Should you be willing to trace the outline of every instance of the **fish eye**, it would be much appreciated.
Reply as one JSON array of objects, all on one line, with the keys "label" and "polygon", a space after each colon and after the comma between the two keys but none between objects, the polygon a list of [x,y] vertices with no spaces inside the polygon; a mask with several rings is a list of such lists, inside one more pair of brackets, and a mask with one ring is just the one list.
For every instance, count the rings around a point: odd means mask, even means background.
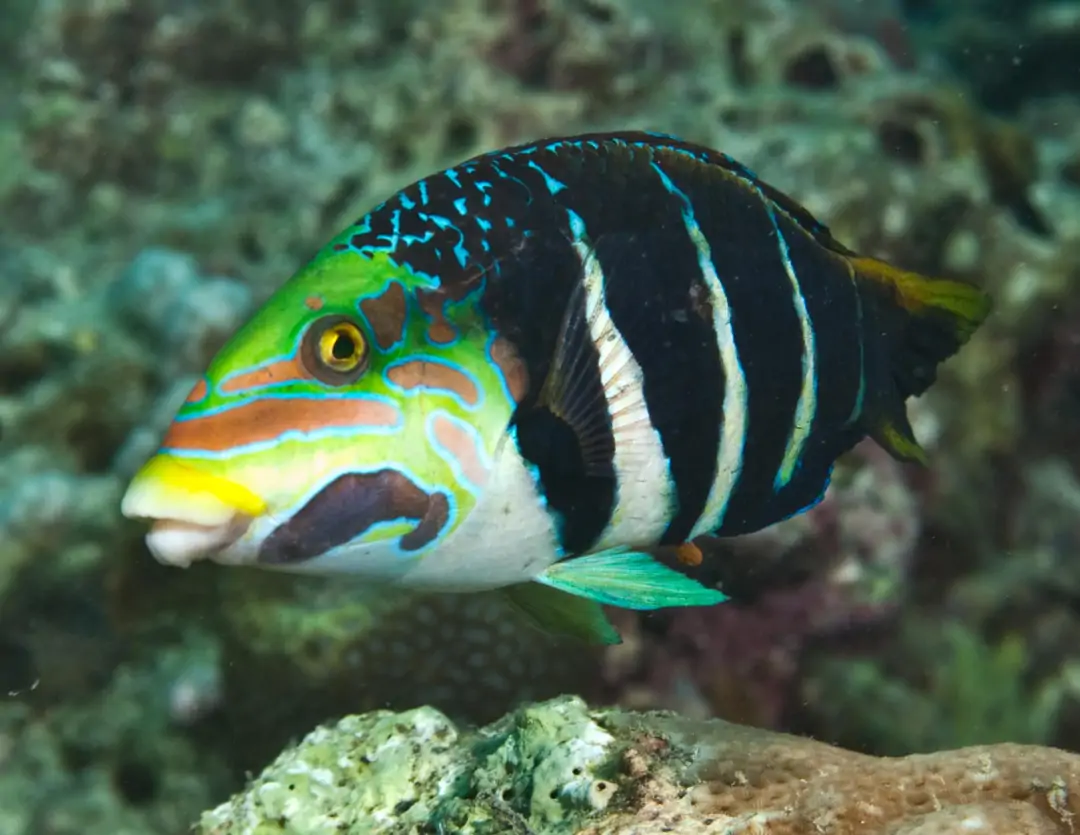
[{"label": "fish eye", "polygon": [[309,327],[302,344],[301,357],[306,368],[315,378],[330,385],[345,385],[358,379],[366,370],[368,359],[368,343],[358,325],[345,316],[329,316],[316,321]]}]

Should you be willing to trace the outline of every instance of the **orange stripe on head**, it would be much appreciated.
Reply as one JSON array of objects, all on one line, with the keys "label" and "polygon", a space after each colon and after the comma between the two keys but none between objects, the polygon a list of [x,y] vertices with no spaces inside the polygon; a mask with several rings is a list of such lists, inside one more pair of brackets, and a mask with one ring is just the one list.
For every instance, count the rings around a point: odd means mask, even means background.
[{"label": "orange stripe on head", "polygon": [[454,394],[467,405],[474,406],[479,403],[480,394],[475,383],[462,372],[447,365],[432,360],[414,360],[390,367],[386,373],[390,381],[401,388],[408,390],[419,388],[442,390]]},{"label": "orange stripe on head", "polygon": [[463,428],[443,415],[435,414],[431,420],[432,435],[438,443],[458,464],[463,474],[468,481],[480,489],[486,486],[491,471],[484,465],[477,439]]},{"label": "orange stripe on head", "polygon": [[377,346],[384,351],[403,340],[406,320],[407,306],[404,289],[399,283],[393,282],[382,295],[365,299],[360,302],[360,307],[372,330]]},{"label": "orange stripe on head", "polygon": [[254,401],[217,413],[174,422],[162,442],[163,447],[177,450],[224,451],[250,444],[272,441],[289,431],[308,433],[328,428],[387,428],[399,425],[404,417],[398,409],[384,402],[358,398],[334,399],[276,398]]},{"label": "orange stripe on head", "polygon": [[520,403],[524,398],[528,389],[528,375],[526,367],[509,341],[502,337],[497,337],[493,342],[491,348],[491,357],[502,375],[509,391],[515,403]]},{"label": "orange stripe on head", "polygon": [[202,401],[209,395],[209,388],[205,378],[200,378],[194,385],[186,398],[185,403],[190,404],[194,404]]},{"label": "orange stripe on head", "polygon": [[222,393],[237,394],[272,385],[314,379],[295,358],[285,360],[279,360],[246,372],[239,373],[226,379],[219,387]]}]

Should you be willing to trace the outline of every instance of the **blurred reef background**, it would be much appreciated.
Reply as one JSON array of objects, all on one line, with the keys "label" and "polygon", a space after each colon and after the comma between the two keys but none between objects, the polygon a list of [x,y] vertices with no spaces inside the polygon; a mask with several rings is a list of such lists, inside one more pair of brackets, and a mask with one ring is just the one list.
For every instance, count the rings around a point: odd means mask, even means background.
[{"label": "blurred reef background", "polygon": [[[711,717],[823,739],[869,755],[899,755],[1005,741],[1080,748],[1080,1],[930,0],[6,0],[0,13],[0,835],[179,835],[319,723],[374,709],[437,708],[421,725],[489,723],[523,703],[576,693],[591,705],[675,709],[689,721]],[[120,519],[119,496],[204,364],[247,314],[330,237],[392,191],[425,174],[490,148],[545,135],[629,127],[661,130],[723,149],[808,206],[848,245],[915,270],[976,280],[996,297],[995,315],[910,412],[933,466],[905,469],[868,444],[844,459],[826,499],[813,511],[750,537],[706,544],[705,576],[722,581],[733,602],[707,610],[617,615],[626,643],[600,652],[558,644],[520,623],[492,596],[379,599],[362,587],[202,565],[184,571],[158,566],[144,549],[141,526]]]}]

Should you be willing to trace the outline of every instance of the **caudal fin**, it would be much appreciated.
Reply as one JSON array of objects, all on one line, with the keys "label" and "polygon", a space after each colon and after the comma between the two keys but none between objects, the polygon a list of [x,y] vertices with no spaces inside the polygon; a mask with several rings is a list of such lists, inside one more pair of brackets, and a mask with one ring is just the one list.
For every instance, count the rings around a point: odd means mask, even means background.
[{"label": "caudal fin", "polygon": [[940,364],[958,352],[990,314],[992,307],[991,297],[977,287],[958,281],[932,278],[900,269],[873,258],[853,257],[851,263],[859,277],[878,286],[883,302],[878,326],[893,337],[882,360],[887,364],[878,380],[869,382],[865,418],[867,432],[897,459],[925,463],[925,454],[914,437],[904,405],[907,398],[923,394],[934,382]]}]

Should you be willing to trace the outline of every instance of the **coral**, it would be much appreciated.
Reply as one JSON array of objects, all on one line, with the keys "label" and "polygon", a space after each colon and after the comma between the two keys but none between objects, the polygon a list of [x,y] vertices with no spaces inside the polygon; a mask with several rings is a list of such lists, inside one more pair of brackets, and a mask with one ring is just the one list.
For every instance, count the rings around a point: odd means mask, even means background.
[{"label": "coral", "polygon": [[460,730],[435,709],[421,708],[402,714],[380,711],[318,728],[272,763],[243,793],[203,815],[198,828],[203,835],[456,832],[468,835],[517,832],[538,835],[649,833],[757,832],[763,835],[893,835],[976,830],[994,835],[1039,835],[1066,831],[1079,808],[1080,762],[1077,755],[1050,748],[1009,744],[973,747],[893,759],[866,756],[805,739],[709,720],[694,720],[663,713],[625,713],[614,709],[589,711],[579,698],[566,697],[528,706],[477,732]]},{"label": "coral", "polygon": [[[7,698],[0,707],[0,831],[7,833],[51,833],[55,835],[115,835],[122,833],[182,833],[201,808],[235,784],[221,759],[198,749],[193,740],[176,732],[165,696],[178,671],[197,663],[203,648],[194,643],[162,650],[153,662],[121,664],[114,669],[111,682],[96,695],[79,700],[66,693],[67,702],[47,708],[39,703],[41,688],[34,689],[22,702]],[[46,663],[39,671],[41,685],[57,696],[54,668]]]},{"label": "coral", "polygon": [[502,3],[505,23],[489,48],[490,59],[494,65],[516,78],[528,87],[559,91],[588,91],[591,107],[609,106],[614,102],[626,103],[642,96],[661,81],[671,58],[653,20],[611,0],[507,0]]},{"label": "coral", "polygon": [[1075,53],[1080,35],[1080,18],[1072,4],[1043,0],[1039,2],[990,4],[971,3],[940,3],[934,29],[925,33],[928,44],[943,57],[951,69],[966,80],[981,103],[996,110],[1018,108],[1025,99],[1054,94],[1076,92],[1077,84],[1074,74],[1065,69]]}]

